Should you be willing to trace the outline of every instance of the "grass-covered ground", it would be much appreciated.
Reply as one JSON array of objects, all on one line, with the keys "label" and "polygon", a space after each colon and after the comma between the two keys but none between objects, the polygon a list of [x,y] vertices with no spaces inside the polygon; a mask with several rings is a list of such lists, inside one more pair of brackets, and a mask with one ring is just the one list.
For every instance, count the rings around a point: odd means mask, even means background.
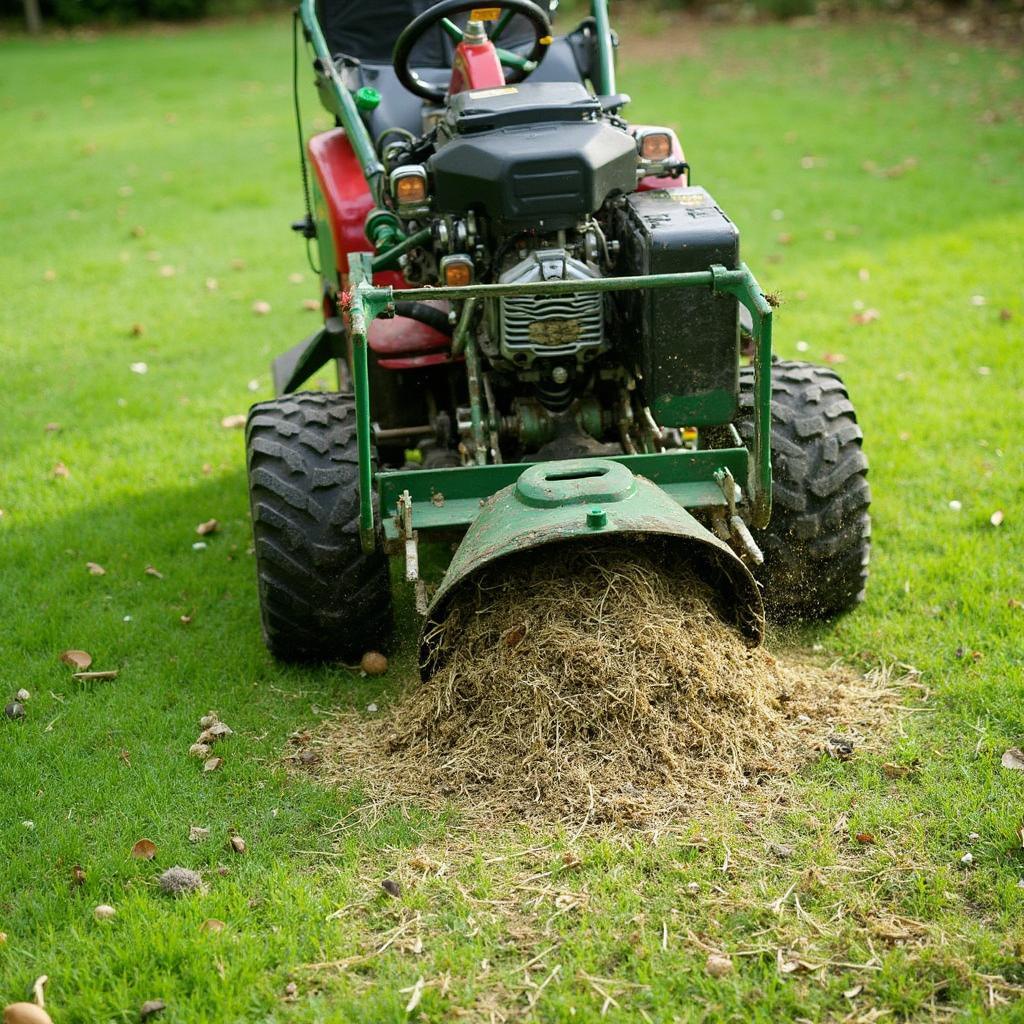
[{"label": "grass-covered ground", "polygon": [[[219,423],[269,391],[268,360],[315,325],[302,303],[316,287],[288,223],[302,212],[288,89],[290,32],[285,20],[175,32],[0,43],[0,369],[5,390],[0,446],[0,697],[30,690],[24,720],[0,722],[0,1004],[23,997],[42,973],[56,1022],[134,1021],[144,1000],[163,999],[165,1021],[599,1020],[1024,1019],[1024,976],[1024,774],[999,767],[1003,749],[1024,742],[1024,363],[1024,146],[1024,85],[1017,56],[886,27],[684,29],[651,19],[621,71],[637,119],[677,125],[695,172],[742,227],[747,261],[783,301],[776,329],[781,353],[841,361],[866,432],[875,500],[875,549],[869,602],[853,616],[795,638],[860,665],[912,663],[933,695],[878,755],[816,764],[784,800],[740,817],[729,806],[700,811],[682,838],[504,833],[475,838],[448,821],[396,814],[364,829],[352,815],[363,795],[328,791],[281,769],[288,736],[331,708],[385,699],[411,672],[414,617],[404,606],[404,646],[384,686],[338,669],[300,671],[272,664],[259,639],[240,434]],[[204,774],[186,751],[210,707],[233,727],[220,771]],[[156,874],[175,863],[202,871],[207,891],[175,902],[157,892]],[[64,648],[85,648],[116,680],[80,684],[57,658]],[[709,952],[733,956],[734,970],[720,979],[705,971]],[[222,525],[197,552],[195,525],[214,516]],[[139,837],[156,842],[154,862],[129,857]],[[399,900],[380,890],[385,876],[405,883]],[[189,843],[191,825],[210,828],[208,841]],[[769,842],[795,847],[789,860],[768,852]],[[226,848],[232,831],[247,841],[243,855]],[[405,1013],[418,979],[424,980],[418,1009]],[[112,920],[93,919],[99,903],[117,908]]]}]

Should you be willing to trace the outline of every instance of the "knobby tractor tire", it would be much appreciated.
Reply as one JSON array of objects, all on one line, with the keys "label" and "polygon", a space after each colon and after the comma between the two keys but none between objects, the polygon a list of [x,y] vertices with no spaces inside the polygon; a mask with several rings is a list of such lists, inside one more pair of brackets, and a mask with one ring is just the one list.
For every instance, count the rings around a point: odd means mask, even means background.
[{"label": "knobby tractor tire", "polygon": [[352,396],[343,394],[299,393],[256,404],[249,411],[246,432],[248,476],[261,617],[266,642],[274,657],[288,661],[358,660],[363,652],[385,645],[391,628],[392,607],[387,559],[380,548],[369,554],[363,553],[359,533],[359,496],[355,404]]},{"label": "knobby tractor tire", "polygon": [[[753,572],[762,585],[767,614],[778,621],[828,618],[853,608],[864,599],[870,548],[870,490],[866,477],[868,466],[862,447],[863,437],[845,387],[834,370],[803,362],[779,360],[771,365],[773,501],[771,520],[766,529],[752,531],[764,555],[764,564]],[[748,447],[753,442],[754,368],[742,367],[740,377],[740,416],[736,425]]]}]

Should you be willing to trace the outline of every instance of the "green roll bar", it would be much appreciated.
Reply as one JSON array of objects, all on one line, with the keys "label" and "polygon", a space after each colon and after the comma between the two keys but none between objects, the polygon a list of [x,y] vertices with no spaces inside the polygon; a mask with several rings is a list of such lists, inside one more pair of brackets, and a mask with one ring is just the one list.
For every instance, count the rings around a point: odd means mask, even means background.
[{"label": "green roll bar", "polygon": [[591,13],[594,20],[598,55],[598,65],[593,85],[598,95],[607,96],[615,94],[616,88],[613,36],[610,24],[607,0],[591,0]]},{"label": "green roll bar", "polygon": [[353,96],[344,83],[331,54],[316,14],[316,0],[300,0],[299,12],[306,36],[315,54],[317,71],[331,99],[341,124],[357,157],[375,202],[380,205],[384,187],[385,170],[377,155],[371,136],[361,118]]}]

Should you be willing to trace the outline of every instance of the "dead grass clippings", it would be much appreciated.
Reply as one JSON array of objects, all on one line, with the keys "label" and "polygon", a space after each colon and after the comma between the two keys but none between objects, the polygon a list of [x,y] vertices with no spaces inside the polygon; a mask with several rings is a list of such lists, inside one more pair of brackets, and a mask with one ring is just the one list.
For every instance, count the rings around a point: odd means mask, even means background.
[{"label": "dead grass clippings", "polygon": [[369,796],[368,813],[406,802],[437,811],[454,804],[470,823],[519,821],[579,826],[660,827],[719,800],[754,792],[835,748],[838,736],[851,751],[872,747],[883,723],[900,703],[900,681],[889,671],[861,678],[849,670],[747,646],[739,632],[719,618],[714,592],[684,565],[673,565],[658,547],[577,551],[562,559],[506,565],[461,592],[435,638],[447,654],[442,667],[378,717],[369,720],[353,710],[333,714],[310,742],[319,756],[314,767],[320,778],[347,788],[357,781]]}]

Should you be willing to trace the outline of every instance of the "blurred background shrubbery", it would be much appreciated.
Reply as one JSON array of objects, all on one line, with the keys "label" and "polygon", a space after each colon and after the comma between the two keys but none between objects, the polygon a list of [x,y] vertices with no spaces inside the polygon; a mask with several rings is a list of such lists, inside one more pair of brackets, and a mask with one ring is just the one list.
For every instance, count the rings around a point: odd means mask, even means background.
[{"label": "blurred background shrubbery", "polygon": [[[620,17],[631,12],[658,11],[663,13],[686,12],[722,20],[786,19],[811,16],[834,17],[876,13],[908,14],[931,22],[961,18],[966,22],[981,24],[995,22],[1020,26],[1024,21],[1024,0],[616,0],[612,14]],[[228,16],[256,12],[281,11],[294,6],[293,0],[0,0],[0,21],[12,26],[19,21],[37,29],[43,24],[61,26],[126,23],[143,20],[192,20],[210,16]],[[563,0],[563,25],[586,6],[586,0]]]},{"label": "blurred background shrubbery", "polygon": [[100,24],[122,24],[140,21],[188,21],[210,16],[231,16],[254,12],[285,11],[296,5],[288,0],[0,0],[0,21],[12,27],[18,21],[31,24],[33,20],[28,8],[36,8],[40,21],[48,27],[61,26],[69,27]]}]

